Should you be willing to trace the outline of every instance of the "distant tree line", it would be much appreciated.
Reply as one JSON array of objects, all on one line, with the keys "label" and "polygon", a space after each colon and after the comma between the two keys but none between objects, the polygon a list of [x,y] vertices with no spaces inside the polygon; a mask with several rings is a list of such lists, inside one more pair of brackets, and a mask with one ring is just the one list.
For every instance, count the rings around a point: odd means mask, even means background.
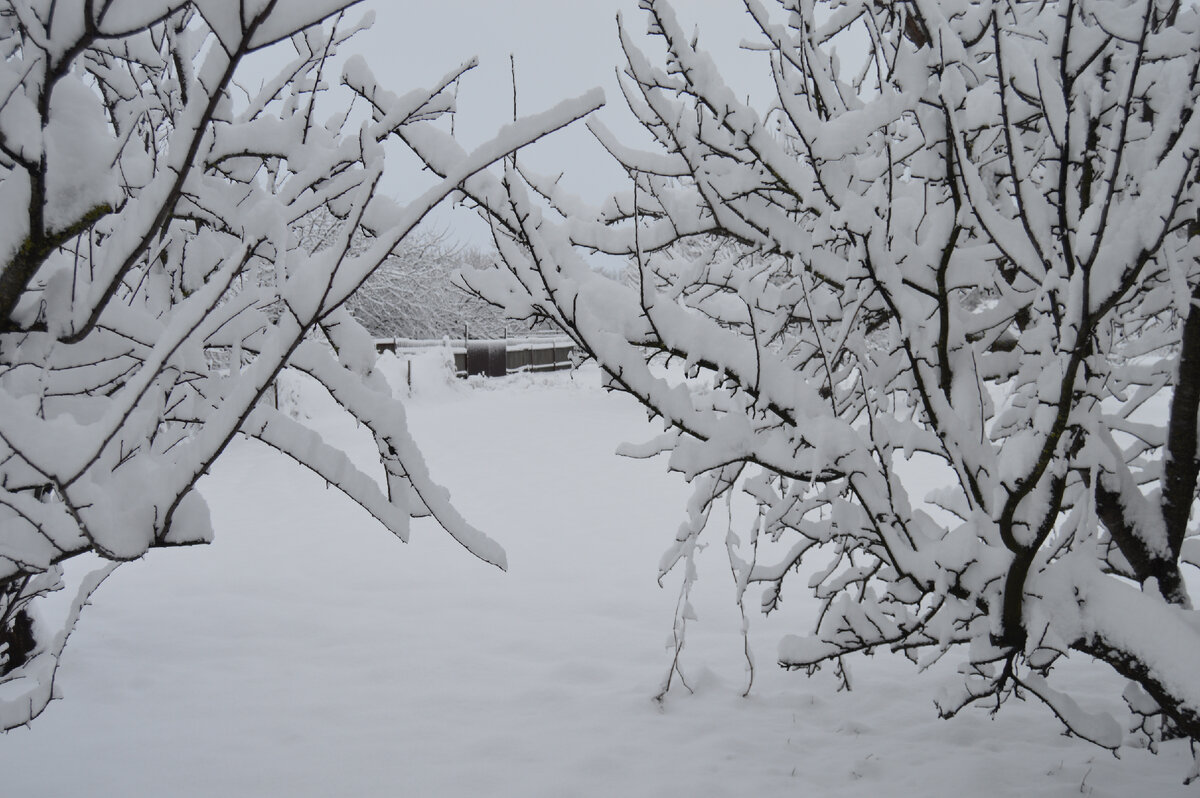
[{"label": "distant tree line", "polygon": [[[393,337],[436,340],[445,336],[498,337],[505,333],[505,316],[500,309],[467,290],[456,278],[460,270],[488,268],[498,262],[499,256],[470,246],[457,244],[448,232],[419,230],[401,242],[346,303],[350,313],[375,338]],[[327,209],[323,208],[295,227],[301,247],[315,254],[337,238],[343,223]],[[371,231],[361,227],[354,237],[353,247],[358,251],[367,250],[377,236]]]}]

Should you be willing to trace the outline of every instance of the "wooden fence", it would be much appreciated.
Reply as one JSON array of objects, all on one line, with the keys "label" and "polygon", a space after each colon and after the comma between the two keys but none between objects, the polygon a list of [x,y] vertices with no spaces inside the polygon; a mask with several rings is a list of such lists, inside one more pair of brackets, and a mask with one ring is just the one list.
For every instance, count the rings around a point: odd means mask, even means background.
[{"label": "wooden fence", "polygon": [[513,373],[564,370],[573,367],[574,343],[564,336],[541,336],[535,337],[496,339],[444,339],[431,341],[393,338],[376,340],[377,351],[401,354],[410,353],[433,347],[448,346],[453,354],[457,376],[464,377],[475,375],[500,376]]}]

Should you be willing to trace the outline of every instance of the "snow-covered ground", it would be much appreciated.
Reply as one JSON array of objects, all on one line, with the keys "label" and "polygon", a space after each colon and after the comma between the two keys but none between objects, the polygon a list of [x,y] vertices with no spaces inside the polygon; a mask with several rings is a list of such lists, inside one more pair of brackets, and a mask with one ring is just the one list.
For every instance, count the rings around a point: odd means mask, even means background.
[{"label": "snow-covered ground", "polygon": [[[217,539],[213,546],[155,553],[122,568],[100,589],[68,647],[58,683],[64,696],[30,727],[0,737],[0,770],[4,796],[759,796],[1184,796],[1189,757],[1182,745],[1167,746],[1160,756],[1128,750],[1121,759],[1063,735],[1045,708],[1013,702],[994,718],[982,710],[938,721],[932,701],[943,673],[919,674],[902,658],[878,657],[854,662],[855,691],[838,693],[832,674],[786,674],[773,666],[776,641],[805,609],[798,589],[786,595],[788,615],[753,618],[752,637],[758,668],[751,697],[741,698],[746,675],[722,534],[703,556],[683,663],[695,694],[674,690],[661,706],[652,699],[667,671],[678,575],[659,588],[655,569],[681,518],[687,488],[658,462],[621,460],[611,453],[621,441],[646,439],[654,430],[628,398],[602,393],[595,370],[460,384],[420,367],[408,414],[435,476],[450,488],[460,510],[508,549],[507,575],[470,557],[429,521],[415,522],[410,545],[400,544],[319,480],[257,445],[239,441],[202,486],[213,508]],[[327,407],[309,404],[309,423],[368,462],[370,442]],[[1068,674],[1078,694],[1111,703],[1115,681],[1105,670],[1077,663]]]}]

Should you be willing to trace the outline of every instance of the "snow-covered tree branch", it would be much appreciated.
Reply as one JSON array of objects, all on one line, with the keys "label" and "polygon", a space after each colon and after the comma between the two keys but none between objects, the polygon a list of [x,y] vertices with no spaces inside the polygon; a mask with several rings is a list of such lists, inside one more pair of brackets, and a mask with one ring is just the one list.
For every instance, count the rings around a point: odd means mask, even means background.
[{"label": "snow-covered tree branch", "polygon": [[505,317],[499,309],[469,292],[458,280],[459,270],[487,268],[495,261],[489,254],[474,247],[455,245],[444,236],[420,231],[413,242],[385,261],[348,303],[350,311],[359,322],[377,337],[399,337],[421,339],[470,336],[479,338],[502,337],[506,330]]},{"label": "snow-covered tree branch", "polygon": [[[458,273],[465,268],[485,268],[493,264],[496,258],[474,247],[455,244],[447,232],[419,229],[404,239],[349,299],[346,305],[355,319],[377,338],[439,339],[446,336],[462,337],[465,329],[472,337],[501,337],[505,331],[505,319],[498,308],[474,295],[458,282]],[[309,251],[318,251],[335,239],[344,222],[323,209],[301,221],[296,227],[301,246]],[[375,236],[369,231],[361,230],[351,245],[354,252],[365,250]]]},{"label": "snow-covered tree branch", "polygon": [[[457,184],[518,148],[592,110],[599,97],[565,103],[457,158],[448,175],[406,206],[379,194],[387,138],[406,139],[453,109],[453,85],[472,64],[454,70],[432,88],[395,96],[380,88],[362,59],[350,59],[340,79],[352,90],[336,101],[333,55],[367,20],[351,24],[345,0],[125,1],[6,0],[0,8],[0,297],[0,680],[6,688],[0,726],[12,728],[38,715],[52,695],[53,669],[76,617],[110,566],[85,579],[63,629],[39,628],[30,602],[60,585],[61,563],[89,552],[116,563],[138,558],[151,548],[205,543],[213,534],[198,483],[237,434],[251,435],[320,474],[403,540],[409,516],[431,514],[474,555],[504,568],[504,552],[458,515],[430,477],[383,379],[373,369],[375,353],[368,334],[343,308],[345,301]],[[368,474],[261,399],[284,367],[307,371],[376,437],[381,474]],[[310,255],[295,236],[295,223],[323,208],[348,223],[320,252]],[[245,58],[269,45],[288,53],[285,65],[255,89],[235,80]],[[350,97],[370,99],[366,122],[352,125]],[[348,230],[374,230],[370,246],[356,252]]]},{"label": "snow-covered tree branch", "polygon": [[[553,317],[607,372],[613,385],[635,397],[666,424],[663,437],[631,454],[670,453],[669,466],[698,481],[696,507],[711,506],[714,491],[752,496],[757,557],[730,549],[739,589],[758,583],[770,612],[793,582],[811,587],[822,607],[809,632],[782,641],[778,660],[787,668],[845,667],[847,655],[891,649],[923,665],[962,650],[961,681],[938,702],[943,714],[1028,693],[1041,698],[1072,732],[1108,748],[1175,735],[1200,741],[1200,635],[1182,569],[1194,559],[1200,300],[1200,17],[1195,5],[1147,0],[832,2],[743,0],[756,26],[772,103],[756,110],[723,83],[720,69],[665,1],[644,0],[654,58],[622,24],[626,103],[658,148],[636,152],[595,122],[591,131],[630,175],[631,189],[590,210],[522,169],[471,178],[467,191],[490,217],[506,267],[470,276],[471,285],[516,314]],[[1125,694],[1138,734],[1079,706],[1052,674],[1060,657],[1095,656],[1131,681]],[[638,276],[632,288],[594,273],[585,258],[592,250],[628,257]],[[688,521],[662,567],[688,560],[703,525]],[[743,579],[737,557],[752,562]]]}]

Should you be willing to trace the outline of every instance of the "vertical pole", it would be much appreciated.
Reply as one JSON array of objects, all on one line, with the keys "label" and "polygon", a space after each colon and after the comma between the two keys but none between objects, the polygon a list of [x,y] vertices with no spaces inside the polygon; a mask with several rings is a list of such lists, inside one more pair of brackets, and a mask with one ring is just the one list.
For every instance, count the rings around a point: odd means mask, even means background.
[{"label": "vertical pole", "polygon": [[[515,57],[513,53],[510,53],[510,66],[512,81],[512,99],[513,121],[515,124],[518,119],[517,88],[517,83],[515,71]],[[517,156],[515,150],[511,157],[511,166],[515,171],[517,164]]]}]

